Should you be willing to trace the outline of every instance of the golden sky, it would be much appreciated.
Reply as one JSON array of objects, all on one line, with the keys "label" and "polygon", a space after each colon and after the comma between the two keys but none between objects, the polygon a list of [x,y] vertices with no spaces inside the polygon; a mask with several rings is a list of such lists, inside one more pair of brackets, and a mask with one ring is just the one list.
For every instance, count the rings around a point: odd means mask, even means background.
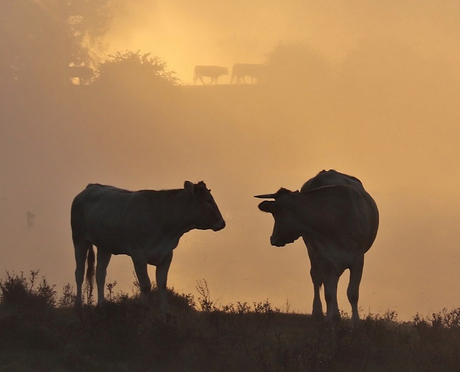
[{"label": "golden sky", "polygon": [[[382,219],[379,235],[367,258],[362,286],[361,305],[364,311],[381,312],[389,308],[400,311],[403,318],[419,311],[423,314],[447,306],[459,306],[460,297],[455,290],[460,253],[456,226],[459,219],[459,174],[455,168],[459,159],[458,140],[459,136],[457,106],[459,96],[453,96],[449,87],[432,82],[446,78],[441,70],[445,66],[458,78],[460,23],[460,6],[457,2],[413,1],[284,1],[226,2],[203,1],[189,2],[177,0],[140,3],[131,9],[132,15],[118,22],[111,34],[113,46],[150,51],[161,56],[185,83],[190,83],[194,64],[216,64],[230,67],[235,62],[263,63],[268,53],[280,42],[306,42],[326,59],[338,64],[351,55],[364,80],[373,74],[395,76],[396,83],[389,86],[394,103],[379,102],[379,91],[356,96],[362,101],[341,109],[333,116],[319,111],[310,116],[318,126],[329,120],[324,130],[300,131],[305,135],[316,135],[320,139],[315,150],[305,149],[288,133],[278,146],[268,139],[271,153],[285,158],[286,162],[261,172],[260,188],[250,192],[271,192],[282,186],[295,189],[321,169],[335,168],[359,177],[375,197],[381,209]],[[248,292],[246,299],[276,296],[277,301],[289,299],[296,309],[309,310],[311,291],[308,260],[302,242],[282,250],[268,247],[268,238],[271,231],[271,218],[252,211],[240,216],[244,226],[250,221],[265,225],[233,240],[235,245],[240,245],[251,236],[255,239],[246,249],[267,245],[254,253],[241,257],[252,268],[246,279],[222,280],[215,290],[222,300]],[[242,134],[252,138],[255,146],[266,134],[258,134],[263,125],[254,123]],[[360,58],[365,47],[376,53],[370,64]],[[277,277],[277,284],[255,274],[266,270]],[[341,308],[349,309],[342,289]],[[236,261],[228,271],[239,271]],[[199,235],[204,242],[210,237]],[[180,270],[191,271],[181,264]],[[285,272],[280,266],[292,268]],[[274,129],[272,135],[281,135]]]},{"label": "golden sky", "polygon": [[190,82],[194,66],[216,64],[230,67],[234,63],[253,63],[264,62],[267,55],[279,42],[305,41],[332,60],[340,60],[362,40],[378,38],[398,40],[429,55],[437,54],[460,63],[457,42],[460,31],[458,20],[460,6],[454,1],[443,2],[406,0],[374,1],[370,2],[337,0],[315,1],[286,1],[281,4],[275,0],[249,2],[241,0],[226,2],[205,1],[163,0],[151,1],[140,0],[117,19],[108,36],[108,41],[113,49],[143,50],[161,56],[184,82]]},{"label": "golden sky", "polygon": [[[279,42],[305,42],[340,74],[341,83],[328,93],[320,80],[313,79],[309,92],[289,100],[298,89],[295,81],[274,99],[277,105],[258,106],[258,101],[249,102],[244,112],[235,113],[231,106],[242,101],[217,103],[218,110],[207,112],[201,106],[193,117],[179,117],[174,113],[160,122],[137,120],[114,127],[115,112],[62,129],[62,117],[34,127],[32,110],[29,125],[19,123],[9,126],[0,142],[4,171],[10,178],[0,180],[1,241],[12,250],[0,250],[0,260],[7,270],[39,269],[52,284],[74,283],[74,262],[69,219],[71,199],[91,181],[132,189],[181,188],[185,179],[207,182],[228,224],[222,232],[194,231],[184,236],[176,250],[169,276],[169,285],[182,292],[195,294],[196,280],[207,279],[212,299],[220,303],[270,301],[284,311],[287,300],[291,310],[310,313],[313,294],[306,248],[301,240],[282,249],[270,246],[269,239],[274,224],[271,217],[259,211],[253,195],[275,191],[281,186],[295,190],[321,170],[330,168],[359,177],[380,208],[381,222],[376,241],[366,256],[359,303],[363,314],[396,310],[402,319],[460,305],[458,286],[460,259],[460,169],[459,125],[460,3],[453,1],[283,1],[236,1],[230,2],[170,0],[137,0],[116,20],[106,40],[112,50],[139,50],[161,57],[185,84],[191,82],[194,65],[216,64],[230,67],[235,62],[261,63]],[[114,257],[108,269],[108,281],[117,281],[117,289],[130,291],[134,271],[129,257]],[[347,271],[340,281],[339,308],[351,312],[346,295]],[[28,209],[37,215],[33,229],[27,229],[25,215]],[[151,111],[134,116],[146,119]]]}]

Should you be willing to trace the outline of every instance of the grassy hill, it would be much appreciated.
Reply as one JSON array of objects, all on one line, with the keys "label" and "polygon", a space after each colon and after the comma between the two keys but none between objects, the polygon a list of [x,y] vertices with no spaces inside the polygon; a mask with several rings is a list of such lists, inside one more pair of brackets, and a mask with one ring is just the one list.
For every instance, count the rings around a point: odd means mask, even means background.
[{"label": "grassy hill", "polygon": [[38,280],[38,272],[31,272],[30,277],[13,274],[0,282],[0,371],[247,371],[458,371],[460,367],[460,309],[433,314],[428,320],[416,314],[411,322],[398,322],[395,312],[382,315],[367,315],[354,327],[345,314],[341,322],[332,326],[303,314],[283,313],[268,303],[238,303],[217,307],[210,298],[206,283],[198,283],[199,296],[196,302],[192,296],[169,292],[173,315],[167,322],[159,312],[156,296],[152,294],[152,306],[142,305],[137,295],[111,294],[112,299],[103,306],[85,305],[78,310],[73,307],[73,294],[69,285],[65,288],[63,296],[58,299],[54,288],[44,279]]}]

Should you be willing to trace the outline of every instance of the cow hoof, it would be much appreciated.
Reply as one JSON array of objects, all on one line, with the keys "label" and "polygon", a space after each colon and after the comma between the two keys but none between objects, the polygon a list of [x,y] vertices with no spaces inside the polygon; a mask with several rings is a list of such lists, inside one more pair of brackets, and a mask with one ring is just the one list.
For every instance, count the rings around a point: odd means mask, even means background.
[{"label": "cow hoof", "polygon": [[325,317],[323,312],[313,312],[312,317],[315,321],[319,322],[323,322]]}]

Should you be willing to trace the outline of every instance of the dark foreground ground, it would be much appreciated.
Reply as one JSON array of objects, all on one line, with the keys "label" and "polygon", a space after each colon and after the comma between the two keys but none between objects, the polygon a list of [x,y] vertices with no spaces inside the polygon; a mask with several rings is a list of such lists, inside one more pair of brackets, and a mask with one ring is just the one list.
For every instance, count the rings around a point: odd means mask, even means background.
[{"label": "dark foreground ground", "polygon": [[460,371],[460,309],[449,311],[445,310],[426,319],[417,314],[411,322],[398,322],[395,312],[382,315],[368,315],[354,327],[346,316],[337,325],[329,326],[306,315],[281,312],[268,303],[240,303],[217,307],[210,299],[206,283],[199,283],[197,288],[200,295],[196,303],[191,295],[182,295],[170,291],[173,317],[167,321],[160,315],[154,294],[151,307],[144,306],[135,295],[111,295],[111,301],[100,307],[85,305],[78,311],[72,306],[73,298],[70,286],[65,289],[63,297],[57,298],[54,287],[49,285],[44,278],[37,280],[37,272],[32,272],[30,279],[20,275],[10,275],[0,283],[0,371],[271,371]]}]

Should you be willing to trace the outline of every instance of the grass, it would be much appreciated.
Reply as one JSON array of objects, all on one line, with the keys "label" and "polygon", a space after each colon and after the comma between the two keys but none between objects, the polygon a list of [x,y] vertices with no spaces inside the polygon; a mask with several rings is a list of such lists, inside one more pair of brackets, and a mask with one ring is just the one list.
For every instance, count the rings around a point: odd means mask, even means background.
[{"label": "grass", "polygon": [[114,283],[109,283],[111,300],[102,306],[86,304],[78,310],[73,307],[74,297],[70,284],[64,288],[62,297],[58,298],[54,287],[43,278],[39,280],[38,271],[32,271],[29,276],[7,273],[6,279],[0,282],[0,371],[268,371],[458,371],[460,367],[460,309],[444,310],[426,318],[417,314],[411,322],[398,322],[396,313],[388,312],[382,315],[369,314],[356,325],[344,314],[342,321],[332,326],[315,320],[309,315],[282,312],[267,302],[249,304],[245,302],[219,306],[212,301],[206,281],[197,282],[198,299],[169,290],[169,297],[174,317],[166,322],[160,313],[155,291],[152,295],[152,306],[143,305],[136,294],[114,294]]}]

